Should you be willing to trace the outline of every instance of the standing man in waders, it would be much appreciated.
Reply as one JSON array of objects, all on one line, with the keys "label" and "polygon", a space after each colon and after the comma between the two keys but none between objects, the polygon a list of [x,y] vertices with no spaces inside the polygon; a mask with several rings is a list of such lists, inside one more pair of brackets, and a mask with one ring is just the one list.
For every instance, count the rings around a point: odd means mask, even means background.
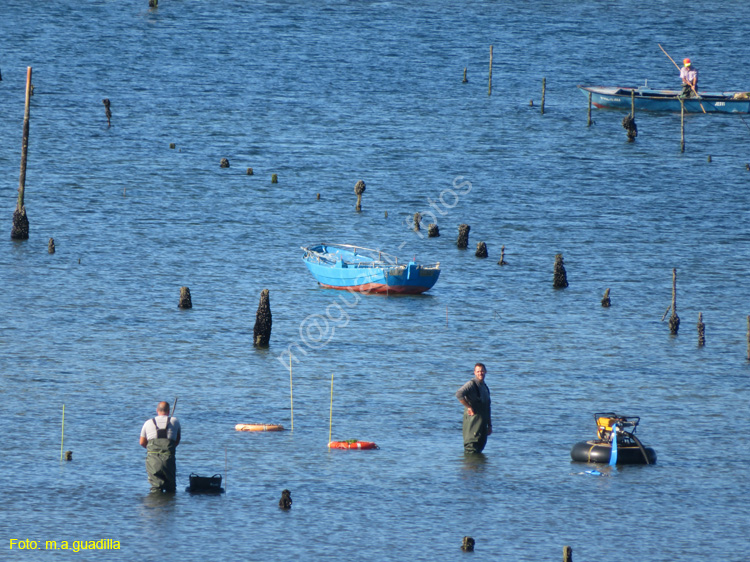
[{"label": "standing man in waders", "polygon": [[487,438],[492,432],[491,407],[490,391],[484,381],[486,374],[486,369],[484,363],[476,363],[474,370],[474,378],[466,383],[456,392],[456,396],[460,403],[465,407],[463,419],[463,429],[464,449],[465,453],[481,453],[486,445]]},{"label": "standing man in waders", "polygon": [[161,401],[157,407],[157,416],[145,422],[142,428],[140,436],[140,445],[147,449],[146,466],[149,482],[151,486],[151,492],[168,492],[172,493],[176,491],[176,471],[175,450],[180,441],[181,433],[179,421],[175,418],[169,416],[170,409],[169,402]]}]

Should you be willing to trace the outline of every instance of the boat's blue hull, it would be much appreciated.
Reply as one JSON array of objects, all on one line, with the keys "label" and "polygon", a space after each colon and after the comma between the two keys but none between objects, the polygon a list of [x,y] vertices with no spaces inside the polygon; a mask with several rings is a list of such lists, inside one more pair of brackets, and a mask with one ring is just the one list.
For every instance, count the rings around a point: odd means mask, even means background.
[{"label": "boat's blue hull", "polygon": [[310,272],[320,285],[329,288],[377,293],[418,294],[429,290],[436,282],[440,273],[439,266],[423,266],[411,261],[405,264],[391,263],[375,259],[365,254],[349,251],[349,247],[322,244],[305,248],[306,253],[303,259]]},{"label": "boat's blue hull", "polygon": [[[652,111],[681,112],[682,108],[681,101],[678,96],[681,92],[673,90],[656,90],[643,87],[635,88],[619,87],[578,86],[586,96],[591,93],[592,105],[598,108],[605,108],[631,110],[631,95],[636,111]],[[750,113],[750,99],[737,99],[735,95],[747,95],[747,92],[707,92],[699,91],[701,98],[687,98],[682,100],[686,113]]]}]

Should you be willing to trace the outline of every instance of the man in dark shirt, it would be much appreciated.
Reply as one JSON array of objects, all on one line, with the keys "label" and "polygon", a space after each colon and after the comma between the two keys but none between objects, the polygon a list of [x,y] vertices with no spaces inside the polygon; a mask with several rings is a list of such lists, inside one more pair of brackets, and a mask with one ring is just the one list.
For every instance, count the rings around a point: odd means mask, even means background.
[{"label": "man in dark shirt", "polygon": [[488,437],[492,432],[490,391],[485,383],[486,369],[485,365],[477,362],[474,368],[474,378],[466,383],[456,392],[456,396],[460,403],[465,407],[463,419],[463,429],[464,449],[466,453],[480,453],[484,449]]}]

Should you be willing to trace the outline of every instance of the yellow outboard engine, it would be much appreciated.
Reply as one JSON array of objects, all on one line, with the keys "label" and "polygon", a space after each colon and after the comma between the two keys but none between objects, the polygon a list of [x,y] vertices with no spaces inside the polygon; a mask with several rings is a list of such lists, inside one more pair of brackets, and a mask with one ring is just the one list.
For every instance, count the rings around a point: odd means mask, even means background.
[{"label": "yellow outboard engine", "polygon": [[[571,450],[571,459],[578,462],[610,463],[610,459],[617,464],[652,464],[656,462],[656,453],[652,448],[644,446],[634,433],[640,421],[640,416],[625,416],[610,412],[594,413],[597,430],[597,439],[576,443]],[[615,455],[613,458],[613,439],[615,444]]]}]

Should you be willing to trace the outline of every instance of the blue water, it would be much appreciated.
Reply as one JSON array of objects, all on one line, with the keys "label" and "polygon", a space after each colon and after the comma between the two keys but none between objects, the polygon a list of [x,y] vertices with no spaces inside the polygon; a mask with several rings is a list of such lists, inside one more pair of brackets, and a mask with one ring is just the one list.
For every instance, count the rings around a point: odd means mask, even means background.
[{"label": "blue water", "polygon": [[[677,72],[658,44],[677,61],[689,55],[701,73],[700,89],[750,89],[745,71],[750,4],[721,2],[363,2],[170,2],[45,2],[6,1],[0,9],[0,185],[7,231],[0,250],[0,421],[5,432],[1,560],[73,559],[80,560],[457,560],[464,535],[476,538],[475,560],[560,560],[563,545],[572,545],[576,561],[746,561],[747,553],[750,367],[747,342],[750,182],[750,119],[734,115],[687,115],[685,153],[680,151],[680,115],[636,114],[639,138],[628,144],[619,112],[595,111],[587,128],[587,103],[576,84],[677,86]],[[352,243],[442,265],[441,279],[429,293],[414,297],[361,296],[319,289],[302,264],[300,246],[316,242]],[[138,433],[159,400],[175,398],[184,436],[178,451],[178,489],[187,486],[189,473],[225,475],[226,494],[220,497],[149,497]],[[594,437],[593,412],[610,410],[643,418],[637,434],[659,454],[656,466],[597,467],[604,475],[580,474],[594,466],[569,462],[573,443]],[[469,378],[475,361],[486,362],[496,428],[482,458],[464,459],[456,389]],[[17,195],[27,65],[34,69],[25,196],[31,238],[21,243],[8,239]],[[253,348],[253,326],[261,289],[269,288],[274,328],[268,350]],[[107,539],[120,541],[120,550],[42,552],[46,542]],[[328,451],[329,429],[333,439],[375,440],[378,451]],[[662,315],[671,302],[672,269],[677,268],[678,336],[672,336]],[[415,211],[440,225],[441,237],[429,238],[410,229]],[[235,433],[235,423],[282,423],[285,433]],[[551,288],[556,253],[564,254],[569,288]],[[457,226],[471,225],[469,250],[456,248]],[[62,407],[65,411],[64,449],[73,451],[73,462],[60,463]],[[178,310],[180,286],[190,287],[194,308]],[[294,508],[284,513],[276,505],[283,489],[291,489]],[[37,540],[37,551],[10,549],[10,539]],[[362,213],[355,213],[354,185],[366,181]],[[697,346],[698,312],[706,324],[706,346]],[[492,95],[488,95],[489,45],[494,52]],[[487,242],[489,259],[474,256],[479,241]],[[103,98],[111,100],[112,126],[106,124]],[[612,308],[599,305],[606,288],[611,288]],[[542,78],[546,79],[545,114],[540,113]],[[293,413],[288,350],[292,351]],[[508,266],[497,266],[503,244]]]}]

